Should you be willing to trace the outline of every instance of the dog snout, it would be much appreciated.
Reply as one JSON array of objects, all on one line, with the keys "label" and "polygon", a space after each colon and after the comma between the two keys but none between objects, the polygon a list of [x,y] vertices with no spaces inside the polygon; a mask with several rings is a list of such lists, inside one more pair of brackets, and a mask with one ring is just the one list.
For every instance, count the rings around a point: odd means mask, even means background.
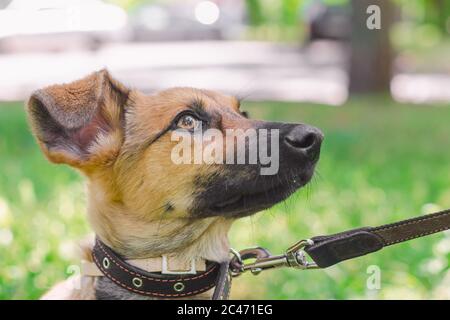
[{"label": "dog snout", "polygon": [[296,125],[287,133],[284,139],[284,142],[290,150],[297,154],[301,156],[305,156],[311,160],[316,160],[318,157],[320,152],[320,148],[324,137],[323,133],[318,129],[314,127],[305,125]]}]

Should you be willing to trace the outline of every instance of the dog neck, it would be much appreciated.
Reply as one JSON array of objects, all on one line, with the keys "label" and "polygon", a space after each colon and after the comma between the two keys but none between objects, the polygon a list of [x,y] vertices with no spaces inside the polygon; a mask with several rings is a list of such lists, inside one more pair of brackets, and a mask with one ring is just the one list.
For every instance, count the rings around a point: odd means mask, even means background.
[{"label": "dog neck", "polygon": [[[166,217],[153,219],[149,219],[135,214],[131,214],[126,205],[120,202],[111,201],[104,191],[91,183],[88,187],[88,214],[89,220],[97,236],[106,244],[126,259],[137,259],[153,257],[159,257],[163,255],[174,256],[181,260],[189,261],[197,258],[218,262],[222,262],[227,260],[229,256],[229,248],[228,233],[233,220],[220,217],[205,218],[201,219],[173,218]],[[162,212],[155,215],[161,217]]]},{"label": "dog neck", "polygon": [[[105,244],[125,259],[140,259],[165,256],[175,256],[181,263],[188,263],[193,259],[202,259],[221,263],[228,260],[230,247],[228,239],[228,232],[234,220],[218,217],[199,219],[190,219],[164,216],[164,211],[151,213],[156,216],[164,218],[150,219],[144,215],[132,214],[130,209],[121,201],[115,201],[102,185],[92,183],[92,179],[88,185],[88,218],[95,233]],[[105,277],[97,277],[95,284],[95,298],[100,299],[150,299],[122,288]],[[190,298],[209,299],[213,292],[207,292]]]}]

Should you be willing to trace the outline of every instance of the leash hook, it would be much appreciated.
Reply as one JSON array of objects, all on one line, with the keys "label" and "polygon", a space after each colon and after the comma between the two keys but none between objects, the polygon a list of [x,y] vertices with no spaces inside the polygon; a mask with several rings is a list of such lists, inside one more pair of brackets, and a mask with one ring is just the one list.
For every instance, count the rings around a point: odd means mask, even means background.
[{"label": "leash hook", "polygon": [[[309,269],[315,269],[319,268],[316,263],[307,260],[305,251],[303,249],[307,246],[315,244],[311,239],[307,239],[299,241],[287,249],[285,253],[280,255],[271,255],[270,252],[263,248],[259,247],[245,249],[238,252],[234,249],[230,249],[233,256],[230,262],[230,268],[232,276],[235,277],[249,270],[252,274],[256,275],[264,270],[282,267],[290,267],[304,270]],[[254,259],[254,262],[246,263],[245,261],[250,259]]]}]

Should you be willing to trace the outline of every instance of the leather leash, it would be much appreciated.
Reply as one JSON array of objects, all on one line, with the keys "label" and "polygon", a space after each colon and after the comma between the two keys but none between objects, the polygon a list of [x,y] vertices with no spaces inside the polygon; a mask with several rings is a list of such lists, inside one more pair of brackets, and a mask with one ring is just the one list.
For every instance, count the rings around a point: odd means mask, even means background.
[{"label": "leather leash", "polygon": [[[200,294],[215,287],[212,299],[217,300],[228,299],[231,285],[231,279],[247,271],[257,274],[264,270],[282,267],[292,267],[300,269],[311,269],[326,268],[340,262],[362,256],[380,250],[385,247],[450,229],[450,209],[447,210],[377,227],[366,227],[354,229],[335,234],[315,237],[297,242],[283,254],[274,256],[267,250],[259,247],[246,249],[239,252],[231,250],[234,257],[229,262],[219,263],[207,261],[206,270],[195,274],[172,274],[150,273],[129,264],[121,257],[97,238],[92,254],[94,262],[104,275],[118,285],[128,290],[142,295],[159,298],[183,298]],[[252,263],[245,263],[249,259],[254,259]],[[313,262],[306,260],[308,254]]]},{"label": "leather leash", "polygon": [[[258,247],[244,250],[240,252],[232,251],[234,255],[230,262],[230,267],[233,277],[247,271],[257,274],[264,270],[282,267],[292,267],[302,269],[311,269],[326,268],[346,260],[356,258],[380,250],[385,247],[450,229],[450,209],[435,213],[376,227],[367,227],[354,229],[332,235],[318,236],[306,240],[302,240],[291,246],[283,255],[272,256],[267,250]],[[313,262],[307,261],[306,254],[310,256]],[[251,263],[244,263],[249,259],[256,259]]]}]

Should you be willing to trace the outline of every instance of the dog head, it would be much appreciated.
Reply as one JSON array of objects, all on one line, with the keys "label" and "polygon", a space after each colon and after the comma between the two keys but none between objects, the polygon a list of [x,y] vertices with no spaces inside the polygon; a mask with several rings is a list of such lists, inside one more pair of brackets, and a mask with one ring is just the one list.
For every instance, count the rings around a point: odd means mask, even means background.
[{"label": "dog head", "polygon": [[[323,137],[319,130],[307,125],[268,122],[248,119],[239,109],[239,101],[235,98],[210,91],[188,88],[174,88],[152,95],[145,95],[135,90],[131,90],[112,78],[108,72],[104,70],[72,83],[52,86],[34,92],[28,103],[28,112],[33,131],[43,151],[51,162],[68,164],[84,172],[89,179],[89,212],[95,230],[108,243],[120,248],[127,242],[131,246],[156,246],[163,251],[175,246],[187,246],[218,221],[227,226],[235,219],[265,209],[286,198],[309,181],[313,175]],[[212,150],[213,161],[194,161],[199,147],[201,156]],[[138,240],[156,236],[152,244]],[[189,161],[179,162],[180,155]],[[180,152],[184,140],[189,142]],[[205,139],[208,131],[214,134]]]}]

